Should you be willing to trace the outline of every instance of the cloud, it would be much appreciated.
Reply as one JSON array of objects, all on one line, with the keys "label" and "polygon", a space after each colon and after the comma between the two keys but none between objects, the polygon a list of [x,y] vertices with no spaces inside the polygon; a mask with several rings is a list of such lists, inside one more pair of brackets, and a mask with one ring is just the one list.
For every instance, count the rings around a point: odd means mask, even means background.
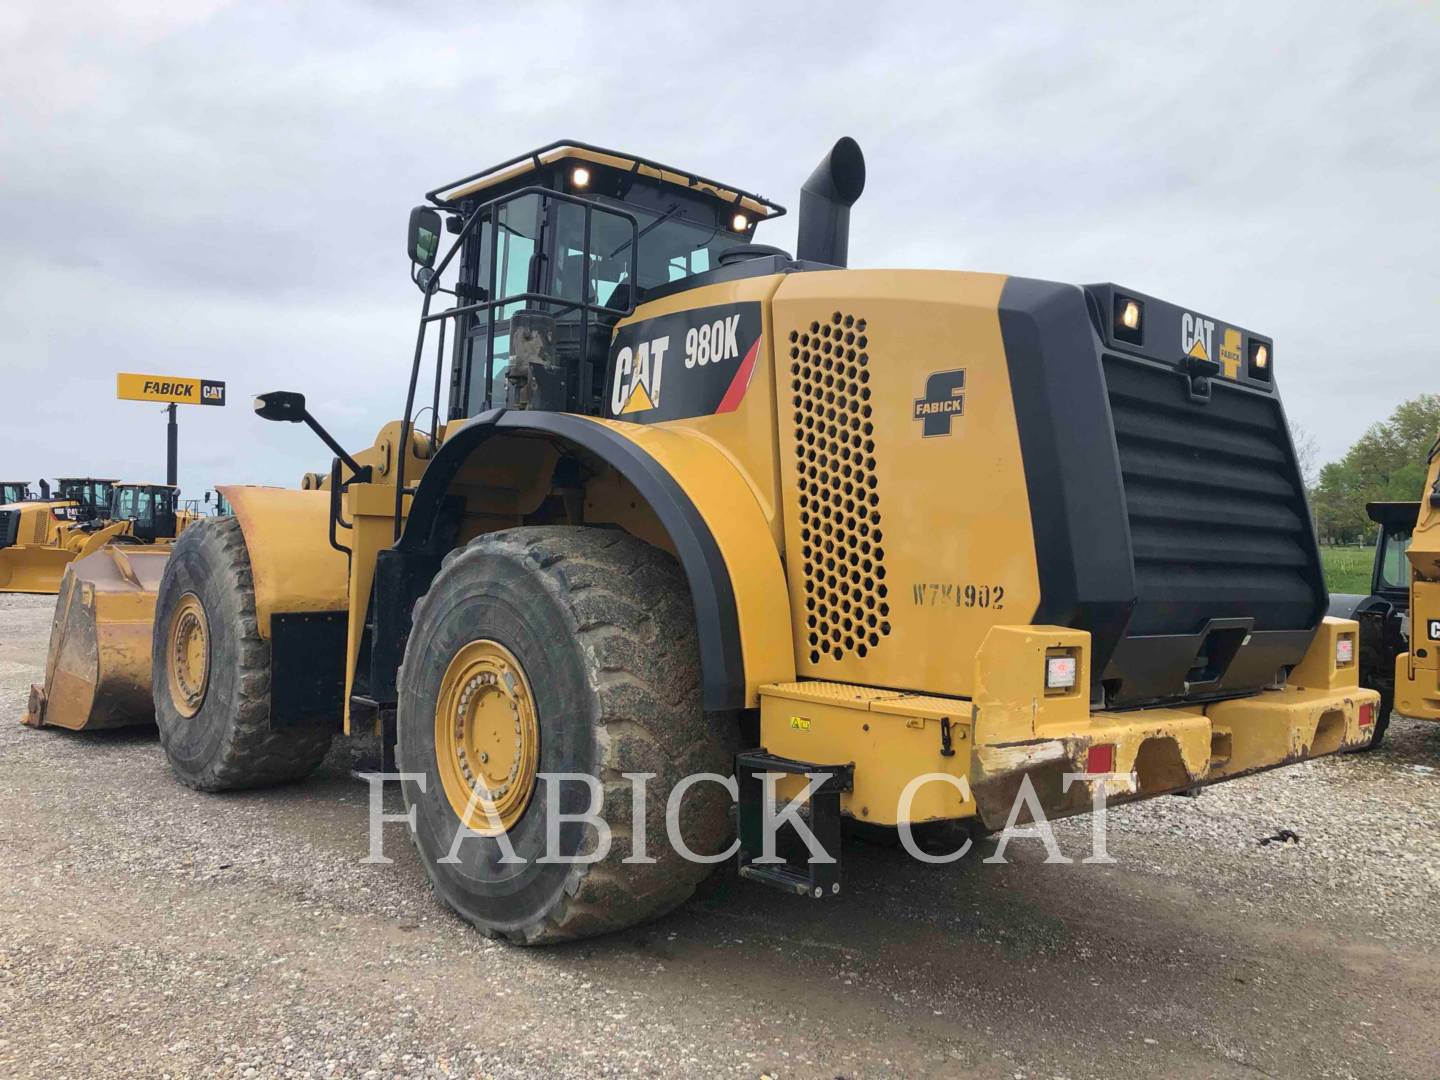
[{"label": "cloud", "polygon": [[[344,443],[362,447],[401,408],[420,299],[407,279],[401,234],[407,210],[434,186],[560,136],[622,146],[795,203],[797,187],[836,135],[857,135],[869,158],[869,186],[851,225],[854,265],[968,268],[1075,281],[1112,280],[1272,334],[1289,413],[1335,458],[1368,424],[1436,381],[1432,327],[1439,244],[1440,109],[1440,17],[1428,6],[1209,5],[1180,16],[1151,5],[908,5],[882,20],[870,5],[736,4],[714,11],[673,4],[488,6],[442,12],[402,5],[324,0],[314,3],[6,4],[0,23],[0,388],[8,401],[3,472],[26,476],[98,469],[149,478],[163,470],[163,418],[148,406],[114,401],[116,370],[196,374],[229,382],[232,406],[181,413],[181,482],[192,496],[219,480],[292,483],[328,456],[305,430],[256,422],[244,407],[250,393],[282,387],[306,391]],[[792,246],[793,215],[761,240]]]}]

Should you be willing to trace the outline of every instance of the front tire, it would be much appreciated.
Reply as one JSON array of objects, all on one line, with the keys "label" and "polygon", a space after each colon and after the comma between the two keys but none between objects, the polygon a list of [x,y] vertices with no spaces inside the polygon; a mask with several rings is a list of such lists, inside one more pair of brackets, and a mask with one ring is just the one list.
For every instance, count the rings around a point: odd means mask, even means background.
[{"label": "front tire", "polygon": [[238,519],[218,518],[197,523],[176,540],[159,586],[152,640],[152,688],[157,726],[173,773],[187,786],[206,791],[256,787],[296,780],[311,773],[322,761],[332,740],[330,730],[313,728],[270,729],[270,646],[259,634],[250,561]]},{"label": "front tire", "polygon": [[[657,917],[685,901],[712,867],[683,859],[667,842],[665,801],[680,778],[700,772],[731,776],[737,733],[734,718],[704,713],[693,609],[683,573],[666,553],[618,530],[549,526],[518,528],[484,535],[449,555],[415,612],[398,684],[397,756],[407,808],[414,813],[413,837],[438,898],[481,931],[520,944],[549,943],[606,933]],[[682,802],[681,832],[692,852],[719,854],[730,837],[729,794],[718,782],[693,785]],[[599,814],[611,829],[612,845],[603,860],[573,863],[538,861],[543,854],[568,858],[593,850],[594,827],[568,823],[557,829],[558,851],[546,844],[550,797],[565,815],[588,808],[593,792],[584,782],[546,779],[562,772],[593,778],[603,793]],[[641,813],[650,863],[626,862],[639,826],[627,773],[651,773]],[[483,817],[482,795],[492,800],[494,814]],[[507,844],[520,862],[505,863]]]}]

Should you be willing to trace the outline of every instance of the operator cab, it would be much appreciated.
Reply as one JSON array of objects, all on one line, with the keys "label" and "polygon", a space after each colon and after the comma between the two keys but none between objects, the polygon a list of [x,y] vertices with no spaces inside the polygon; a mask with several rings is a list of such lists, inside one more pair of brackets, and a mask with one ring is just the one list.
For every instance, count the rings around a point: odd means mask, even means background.
[{"label": "operator cab", "polygon": [[1396,501],[1392,502],[1371,502],[1366,505],[1367,514],[1379,527],[1372,573],[1372,595],[1384,598],[1401,611],[1408,610],[1411,579],[1411,564],[1406,556],[1420,512],[1420,503],[1416,501]]},{"label": "operator cab", "polygon": [[6,482],[0,481],[0,505],[7,505],[32,500],[33,496],[28,482]]},{"label": "operator cab", "polygon": [[[410,248],[417,284],[451,294],[455,307],[425,318],[442,322],[440,351],[446,327],[451,328],[451,386],[447,417],[454,421],[515,400],[518,379],[510,365],[517,351],[538,332],[553,353],[558,381],[538,391],[567,411],[598,414],[612,327],[639,304],[718,272],[730,261],[785,253],[752,244],[757,224],[782,215],[785,209],[759,196],[656,162],[571,141],[563,140],[427,193],[430,205],[411,213]],[[437,289],[435,263],[441,247],[441,214],[449,231],[461,235],[453,286]],[[436,407],[441,374],[436,353]]]},{"label": "operator cab", "polygon": [[132,528],[134,537],[148,542],[176,537],[176,509],[180,489],[169,484],[121,483],[115,486],[111,517],[117,520],[128,519],[133,523]]},{"label": "operator cab", "polygon": [[74,506],[57,508],[54,512],[60,519],[75,522],[84,522],[107,519],[110,515],[114,488],[116,481],[112,479],[82,478],[56,478],[56,498],[63,501],[74,502]]}]

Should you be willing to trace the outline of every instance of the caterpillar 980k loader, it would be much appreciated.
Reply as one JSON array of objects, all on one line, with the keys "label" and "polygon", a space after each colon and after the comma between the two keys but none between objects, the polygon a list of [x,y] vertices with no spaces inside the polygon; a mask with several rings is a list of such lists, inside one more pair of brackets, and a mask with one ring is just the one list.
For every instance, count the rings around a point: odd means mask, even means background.
[{"label": "caterpillar 980k loader", "polygon": [[[289,391],[256,399],[262,419],[307,423],[336,454],[328,473],[307,474],[303,490],[224,487],[235,517],[200,522],[177,541],[158,585],[151,652],[155,720],[174,772],[194,788],[215,790],[297,779],[317,767],[337,730],[391,733],[415,841],[440,899],[480,929],[520,942],[545,942],[597,933],[647,919],[682,902],[708,868],[664,840],[667,802],[693,855],[721,857],[737,800],[741,874],[814,897],[839,891],[838,863],[768,854],[761,834],[774,799],[808,788],[808,822],[824,853],[833,854],[842,816],[879,826],[975,820],[997,829],[1027,790],[1049,815],[1088,811],[1098,788],[1117,801],[1195,787],[1366,743],[1378,697],[1355,682],[1355,623],[1328,619],[1320,562],[1277,386],[1270,337],[1119,285],[1076,286],[984,273],[847,269],[848,215],[865,182],[860,148],[842,139],[803,187],[796,256],[755,241],[756,228],[784,212],[765,198],[656,162],[575,142],[555,143],[433,191],[410,215],[409,257],[424,302],[403,412],[366,450],[349,455]],[[576,815],[597,806],[615,839],[607,850]]]}]

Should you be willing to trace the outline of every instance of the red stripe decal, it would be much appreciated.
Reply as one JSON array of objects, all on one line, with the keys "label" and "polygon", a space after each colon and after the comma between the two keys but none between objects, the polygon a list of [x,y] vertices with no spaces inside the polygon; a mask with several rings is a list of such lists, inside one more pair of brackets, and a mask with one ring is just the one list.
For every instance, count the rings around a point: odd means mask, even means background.
[{"label": "red stripe decal", "polygon": [[731,383],[716,410],[716,414],[735,411],[739,406],[746,392],[753,373],[762,338],[757,338],[741,362]]}]

